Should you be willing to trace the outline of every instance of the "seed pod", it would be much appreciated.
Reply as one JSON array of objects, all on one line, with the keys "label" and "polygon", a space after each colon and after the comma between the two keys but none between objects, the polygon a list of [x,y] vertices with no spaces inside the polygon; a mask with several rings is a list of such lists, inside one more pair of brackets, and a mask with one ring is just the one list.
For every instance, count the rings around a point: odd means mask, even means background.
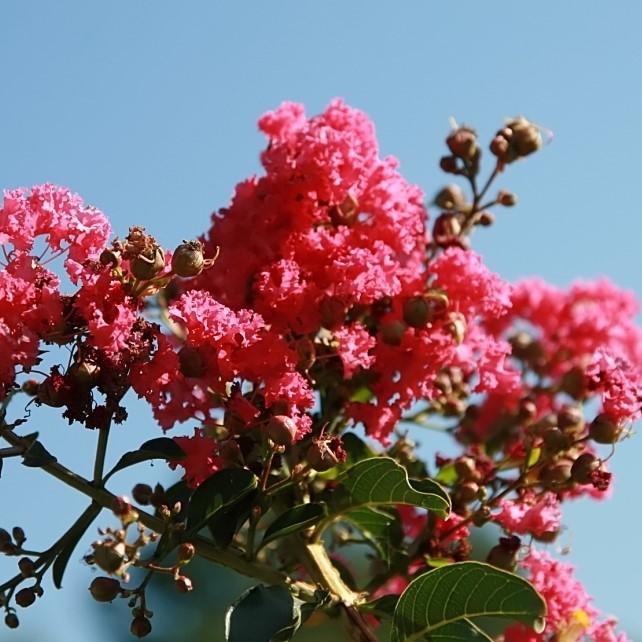
[{"label": "seed pod", "polygon": [[90,583],[89,591],[94,599],[99,602],[111,602],[120,594],[121,590],[120,583],[115,579],[107,577],[97,577]]},{"label": "seed pod", "polygon": [[458,185],[452,184],[443,188],[435,197],[434,204],[445,210],[461,210],[466,204],[464,193]]},{"label": "seed pod", "polygon": [[30,577],[34,574],[35,570],[35,566],[32,560],[27,557],[22,557],[18,563],[18,567],[23,577]]},{"label": "seed pod", "polygon": [[203,253],[203,245],[199,240],[185,241],[176,248],[172,256],[172,271],[178,276],[187,278],[196,276],[201,273],[205,265],[205,261]]},{"label": "seed pod", "polygon": [[571,462],[561,461],[544,469],[541,474],[540,481],[547,486],[558,486],[567,482],[571,476]]},{"label": "seed pod", "polygon": [[416,328],[423,328],[428,323],[430,316],[430,311],[429,304],[423,296],[413,296],[405,301],[403,307],[403,317],[406,324],[411,327]]},{"label": "seed pod", "polygon": [[612,444],[617,442],[622,432],[622,427],[613,421],[605,414],[599,414],[591,423],[589,430],[589,435],[592,440],[600,444]]},{"label": "seed pod", "polygon": [[496,199],[497,203],[505,207],[510,207],[514,206],[517,202],[517,198],[515,194],[509,191],[501,190],[498,194]]},{"label": "seed pod", "polygon": [[267,435],[276,445],[283,446],[291,446],[295,441],[298,430],[295,422],[289,417],[285,415],[278,415],[271,418],[267,426],[266,431]]},{"label": "seed pod", "polygon": [[18,546],[22,546],[26,540],[26,536],[24,531],[20,526],[15,526],[12,530],[12,535],[15,542]]},{"label": "seed pod", "polygon": [[460,157],[466,160],[474,160],[478,150],[477,139],[475,131],[468,127],[459,127],[452,132],[446,139],[446,143],[449,149],[454,156]]},{"label": "seed pod", "polygon": [[472,481],[467,481],[459,486],[458,494],[460,499],[465,503],[471,502],[477,498],[479,491],[479,487],[477,483]]},{"label": "seed pod", "polygon": [[440,160],[439,165],[443,172],[455,174],[461,173],[458,167],[457,160],[455,156],[443,156]]},{"label": "seed pod", "polygon": [[476,464],[474,459],[467,456],[463,456],[456,460],[454,467],[456,473],[459,479],[463,481],[476,480],[478,476],[476,469]]}]

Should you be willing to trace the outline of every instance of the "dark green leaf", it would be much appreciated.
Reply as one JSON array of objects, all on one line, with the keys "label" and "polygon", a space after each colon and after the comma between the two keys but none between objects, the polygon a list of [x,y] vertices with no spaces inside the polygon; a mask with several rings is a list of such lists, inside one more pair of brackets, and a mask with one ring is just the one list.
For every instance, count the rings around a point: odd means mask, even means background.
[{"label": "dark green leaf", "polygon": [[[267,586],[257,585],[243,593],[239,599],[227,610],[225,620],[225,642],[269,642],[284,630],[292,627],[300,617],[293,597],[285,587],[279,586]],[[279,637],[278,640],[288,640],[288,637]]]},{"label": "dark green leaf", "polygon": [[187,510],[187,531],[196,532],[206,525],[217,512],[239,501],[257,487],[258,481],[256,477],[251,471],[244,469],[227,469],[215,473],[200,485],[193,494]]},{"label": "dark green leaf", "polygon": [[139,463],[155,459],[175,460],[182,459],[185,455],[184,451],[179,447],[173,439],[163,437],[159,437],[148,441],[142,444],[138,450],[125,453],[107,475],[105,481],[122,469],[135,465]]},{"label": "dark green leaf", "polygon": [[257,500],[258,490],[257,489],[247,494],[238,501],[227,507],[215,513],[209,520],[207,524],[215,544],[220,548],[226,548],[231,542],[234,536],[248,519],[252,508],[255,504]]},{"label": "dark green leaf", "polygon": [[327,513],[325,504],[319,503],[307,503],[290,509],[278,516],[266,530],[260,546],[262,547],[274,540],[308,528],[312,526],[322,519]]},{"label": "dark green leaf", "polygon": [[339,513],[359,507],[392,504],[409,504],[433,511],[446,517],[450,509],[450,498],[444,489],[431,479],[419,480],[410,480],[406,470],[393,459],[386,457],[375,457],[360,461],[345,471],[338,479],[340,486],[332,492],[332,508]]},{"label": "dark green leaf", "polygon": [[346,452],[347,456],[346,464],[353,464],[365,459],[374,457],[376,454],[369,445],[354,433],[350,432],[345,432],[342,437],[342,445]]},{"label": "dark green leaf", "polygon": [[473,623],[466,619],[444,625],[438,628],[427,637],[428,642],[494,642],[491,638]]},{"label": "dark green leaf", "polygon": [[41,467],[45,465],[57,462],[56,457],[49,453],[43,445],[38,441],[33,441],[23,455],[23,465],[30,467]]},{"label": "dark green leaf", "polygon": [[361,507],[348,511],[343,515],[343,519],[353,524],[374,547],[378,553],[385,561],[389,561],[393,550],[400,546],[404,534],[396,512],[387,512],[379,509],[367,507]]},{"label": "dark green leaf", "polygon": [[81,515],[68,531],[62,544],[62,547],[53,564],[52,571],[53,581],[56,588],[60,589],[65,570],[70,558],[78,543],[91,524],[101,511],[102,507],[98,504],[92,503]]},{"label": "dark green leaf", "polygon": [[439,628],[465,619],[488,616],[502,617],[528,624],[540,631],[547,609],[544,600],[526,580],[513,574],[480,562],[461,562],[442,567],[421,575],[410,583],[399,599],[394,613],[391,642],[409,642],[420,639],[428,634],[434,635]]}]

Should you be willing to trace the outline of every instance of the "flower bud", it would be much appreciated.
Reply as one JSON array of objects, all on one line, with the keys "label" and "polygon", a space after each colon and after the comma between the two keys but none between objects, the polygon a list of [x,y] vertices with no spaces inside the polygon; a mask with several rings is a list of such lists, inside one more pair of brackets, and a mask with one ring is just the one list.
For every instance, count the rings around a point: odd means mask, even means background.
[{"label": "flower bud", "polygon": [[441,247],[448,247],[452,245],[458,245],[460,242],[461,224],[459,218],[455,212],[444,212],[437,217],[433,226],[433,240]]},{"label": "flower bud", "polygon": [[72,364],[68,371],[68,374],[73,381],[75,383],[81,386],[90,387],[95,384],[100,374],[100,367],[97,365],[88,361],[80,361]]},{"label": "flower bud", "polygon": [[203,377],[207,371],[207,365],[201,353],[198,348],[185,345],[179,350],[178,355],[180,371],[185,377]]},{"label": "flower bud", "polygon": [[267,426],[266,431],[267,435],[276,445],[283,446],[290,446],[295,442],[298,430],[295,422],[289,417],[285,415],[278,415],[271,418]]},{"label": "flower bud", "polygon": [[21,573],[25,578],[33,576],[35,570],[35,566],[33,562],[30,558],[24,557],[18,561],[18,567]]},{"label": "flower bud", "polygon": [[393,346],[399,346],[402,342],[406,330],[406,326],[402,321],[396,320],[386,324],[381,327],[381,332],[382,340],[385,344]]},{"label": "flower bud", "polygon": [[449,149],[454,156],[460,157],[466,160],[471,160],[475,158],[478,148],[476,134],[474,130],[468,127],[459,127],[450,133],[446,139],[446,143]]},{"label": "flower bud", "polygon": [[205,265],[205,261],[203,253],[203,245],[199,240],[185,241],[176,248],[172,256],[172,271],[178,276],[187,278],[196,276],[201,273]]},{"label": "flower bud", "polygon": [[12,528],[12,535],[15,542],[20,548],[26,540],[26,536],[24,531],[20,526],[16,526]]},{"label": "flower bud", "polygon": [[439,164],[442,171],[448,173],[457,174],[461,172],[458,166],[456,157],[452,156],[443,156],[440,160]]},{"label": "flower bud", "polygon": [[462,314],[453,312],[448,315],[449,320],[446,324],[445,328],[451,335],[454,339],[457,345],[461,345],[464,340],[467,326],[465,318]]},{"label": "flower bud", "polygon": [[143,281],[152,279],[156,276],[161,273],[165,266],[165,258],[163,250],[159,246],[155,246],[145,252],[140,254],[131,260],[129,266],[131,272],[135,278]]},{"label": "flower bud", "polygon": [[515,194],[511,192],[504,190],[499,190],[496,200],[499,205],[506,207],[510,207],[514,206],[517,202],[517,198]]},{"label": "flower bud", "polygon": [[148,505],[151,503],[154,492],[152,488],[148,484],[140,483],[136,484],[132,490],[132,494],[133,498],[138,504],[143,505]]},{"label": "flower bud", "polygon": [[192,560],[197,551],[195,547],[192,543],[186,542],[181,544],[178,550],[178,559],[179,563],[183,564],[187,563]]},{"label": "flower bud", "polygon": [[544,429],[542,436],[546,449],[551,453],[558,453],[568,448],[569,444],[569,438],[556,427],[552,426]]},{"label": "flower bud", "polygon": [[120,583],[115,579],[107,577],[97,577],[90,583],[89,591],[94,599],[99,602],[111,602],[120,594],[121,590]]},{"label": "flower bud", "polygon": [[592,475],[600,466],[600,462],[592,453],[582,453],[573,463],[571,470],[571,476],[574,481],[580,484],[588,484],[592,483]]},{"label": "flower bud", "polygon": [[458,495],[462,502],[467,503],[475,500],[478,496],[479,491],[479,487],[477,483],[472,481],[467,481],[460,485],[458,491]]},{"label": "flower bud", "polygon": [[490,520],[491,516],[491,510],[489,506],[483,506],[473,514],[472,519],[473,524],[477,527],[481,527],[486,524]]},{"label": "flower bud", "polygon": [[542,137],[539,128],[521,116],[512,120],[503,128],[498,132],[491,142],[490,147],[491,152],[503,163],[510,163],[533,153],[542,147]]},{"label": "flower bud", "polygon": [[147,636],[152,630],[152,628],[150,620],[143,616],[138,616],[133,619],[131,625],[130,630],[133,636],[141,638]]},{"label": "flower bud", "polygon": [[175,585],[178,590],[183,593],[191,592],[193,589],[193,585],[191,580],[189,577],[181,575],[175,580]]},{"label": "flower bud", "polygon": [[21,387],[22,392],[32,397],[37,395],[39,385],[38,381],[32,379],[24,381]]},{"label": "flower bud", "polygon": [[560,429],[564,432],[571,435],[577,435],[583,431],[585,425],[582,410],[576,406],[570,405],[565,405],[557,415],[557,423]]},{"label": "flower bud", "polygon": [[484,211],[480,213],[477,224],[483,227],[488,227],[492,225],[495,221],[495,215],[488,211]]},{"label": "flower bud", "polygon": [[592,440],[600,444],[612,444],[617,442],[622,432],[622,427],[613,421],[605,414],[600,414],[592,422],[589,429],[589,435]]},{"label": "flower bud", "polygon": [[26,608],[33,604],[36,598],[36,594],[32,587],[24,588],[19,591],[15,594],[15,602],[21,607]]},{"label": "flower bud", "polygon": [[7,613],[4,620],[5,624],[8,628],[13,629],[18,628],[19,624],[19,620],[15,613]]},{"label": "flower bud", "polygon": [[435,197],[434,204],[444,210],[454,210],[459,211],[465,207],[466,203],[464,193],[458,185],[452,184],[443,188]]},{"label": "flower bud", "polygon": [[456,460],[454,464],[454,468],[459,480],[466,481],[478,479],[478,474],[476,468],[476,463],[474,459],[467,456],[463,456]]},{"label": "flower bud", "polygon": [[121,263],[121,258],[118,252],[110,249],[104,249],[101,253],[99,257],[99,262],[104,266],[110,266],[114,268],[118,267]]}]

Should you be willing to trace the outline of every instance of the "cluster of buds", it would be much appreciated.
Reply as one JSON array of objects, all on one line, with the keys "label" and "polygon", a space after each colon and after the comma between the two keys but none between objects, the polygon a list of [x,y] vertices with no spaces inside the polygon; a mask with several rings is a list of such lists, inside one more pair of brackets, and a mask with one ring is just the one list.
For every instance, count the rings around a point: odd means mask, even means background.
[{"label": "cluster of buds", "polygon": [[490,143],[490,151],[497,157],[498,161],[502,166],[511,163],[520,158],[525,157],[535,152],[541,148],[543,143],[540,128],[523,117],[518,117],[507,122],[505,126],[499,130]]}]

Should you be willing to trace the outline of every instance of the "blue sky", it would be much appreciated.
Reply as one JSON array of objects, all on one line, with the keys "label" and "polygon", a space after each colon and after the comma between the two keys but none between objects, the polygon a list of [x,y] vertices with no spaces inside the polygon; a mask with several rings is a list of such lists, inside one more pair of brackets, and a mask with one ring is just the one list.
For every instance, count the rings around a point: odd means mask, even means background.
[{"label": "blue sky", "polygon": [[[80,0],[6,0],[0,4],[0,67],[2,71],[0,173],[2,187],[27,186],[48,180],[69,186],[107,213],[121,235],[133,223],[143,224],[168,247],[205,230],[211,210],[226,205],[235,183],[255,171],[263,141],[254,124],[259,115],[286,99],[305,102],[311,114],[320,111],[333,96],[341,96],[374,117],[383,153],[396,155],[406,176],[431,194],[443,182],[437,168],[449,115],[476,126],[487,139],[506,117],[521,113],[554,131],[555,139],[541,154],[511,168],[499,183],[519,194],[519,207],[501,212],[497,227],[478,235],[476,245],[492,268],[510,280],[535,273],[557,284],[604,274],[642,296],[640,160],[642,145],[642,45],[639,33],[642,5],[634,0],[612,3],[568,1],[553,3],[409,1],[229,2],[143,0],[91,3]],[[601,610],[617,614],[633,639],[642,639],[639,593],[642,559],[636,544],[642,525],[639,507],[641,438],[635,437],[620,447],[613,464],[617,477],[614,499],[601,505],[581,501],[566,508],[564,543],[571,546],[570,556]],[[74,494],[42,482],[34,471],[6,465],[0,488],[4,498],[1,526],[22,523],[42,545],[85,506]],[[24,613],[21,639],[110,641],[108,634],[97,634],[83,608],[90,575],[77,559],[70,566],[66,592],[49,591],[44,600]],[[44,414],[35,415],[46,444],[65,462],[76,462],[93,449],[94,436]],[[133,421],[116,435],[116,448],[126,449],[157,433],[144,410],[136,410]],[[124,479],[119,490],[124,493],[139,476]],[[12,570],[3,559],[0,569],[7,576]],[[160,468],[140,474],[152,480]],[[74,616],[61,623],[60,612]]]}]

